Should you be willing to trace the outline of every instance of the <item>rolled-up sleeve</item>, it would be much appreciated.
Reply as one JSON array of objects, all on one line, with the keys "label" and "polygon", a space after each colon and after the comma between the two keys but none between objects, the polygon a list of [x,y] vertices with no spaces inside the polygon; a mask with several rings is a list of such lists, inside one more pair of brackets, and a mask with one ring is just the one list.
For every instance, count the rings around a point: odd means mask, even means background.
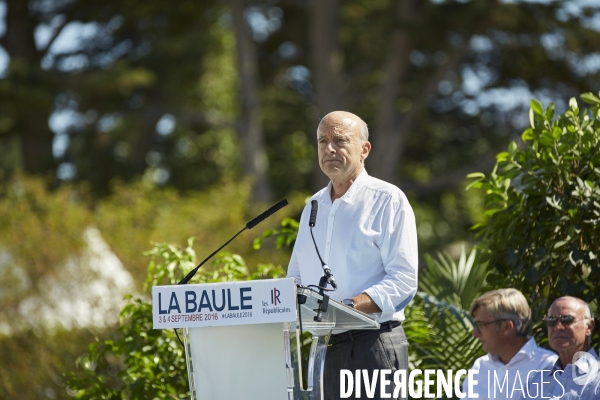
[{"label": "rolled-up sleeve", "polygon": [[297,286],[302,284],[300,271],[296,249],[294,248],[292,252],[292,256],[291,256],[287,271],[287,277],[295,278]]},{"label": "rolled-up sleeve", "polygon": [[387,320],[396,312],[405,308],[416,294],[418,283],[418,250],[415,215],[405,196],[400,196],[389,203],[384,213],[384,227],[378,244],[385,272],[384,278],[378,283],[363,291],[369,295],[382,311],[379,316],[379,320]]}]

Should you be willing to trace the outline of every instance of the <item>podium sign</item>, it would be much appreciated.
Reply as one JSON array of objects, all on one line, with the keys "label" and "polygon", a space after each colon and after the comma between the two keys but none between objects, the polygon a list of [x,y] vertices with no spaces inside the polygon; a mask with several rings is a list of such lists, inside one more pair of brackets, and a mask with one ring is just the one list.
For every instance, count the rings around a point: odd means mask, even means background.
[{"label": "podium sign", "polygon": [[296,286],[293,278],[280,279],[202,284],[156,286],[152,288],[153,306],[153,329],[209,327],[214,326],[249,325],[282,322],[292,322],[296,320]]}]

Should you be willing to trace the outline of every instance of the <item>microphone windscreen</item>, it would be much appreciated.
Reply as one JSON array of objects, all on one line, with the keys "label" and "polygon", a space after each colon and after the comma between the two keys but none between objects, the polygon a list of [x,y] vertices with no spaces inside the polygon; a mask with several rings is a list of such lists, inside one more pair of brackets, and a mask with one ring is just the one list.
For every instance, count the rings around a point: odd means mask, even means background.
[{"label": "microphone windscreen", "polygon": [[318,204],[317,200],[312,200],[311,203],[311,210],[310,214],[309,225],[310,227],[314,227],[316,222],[316,218],[318,209]]},{"label": "microphone windscreen", "polygon": [[246,224],[246,229],[251,229],[258,224],[285,206],[289,204],[288,203],[287,199],[284,199],[279,202]]}]

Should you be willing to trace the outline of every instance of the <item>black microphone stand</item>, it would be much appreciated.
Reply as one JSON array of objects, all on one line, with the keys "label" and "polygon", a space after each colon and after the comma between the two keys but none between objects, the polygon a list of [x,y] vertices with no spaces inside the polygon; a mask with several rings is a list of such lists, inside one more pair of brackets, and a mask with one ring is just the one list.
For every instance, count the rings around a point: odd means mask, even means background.
[{"label": "black microphone stand", "polygon": [[[315,226],[318,206],[318,202],[316,200],[312,200],[311,205],[311,212],[309,222],[309,227],[311,236],[319,259],[322,264],[322,266],[324,273],[319,282],[318,287],[319,291],[318,292],[322,297],[322,299],[317,301],[318,303],[318,308],[314,311],[318,314],[314,317],[314,321],[318,322],[322,321],[321,313],[328,312],[329,296],[325,292],[328,282],[336,282],[331,280],[331,272],[322,259],[315,240],[312,228]],[[332,284],[332,288],[335,290],[337,285]]]},{"label": "black microphone stand", "polygon": [[279,202],[267,210],[257,217],[247,223],[246,226],[237,233],[224,244],[212,253],[197,266],[186,275],[177,285],[183,285],[187,284],[190,280],[196,273],[199,269],[205,263],[239,235],[247,229],[251,229],[283,207],[288,205],[287,199],[284,199]]},{"label": "black microphone stand", "polygon": [[[247,223],[245,227],[238,232],[224,244],[212,253],[193,269],[182,279],[179,281],[178,285],[186,285],[203,265],[216,254],[244,231],[248,229],[251,229],[270,216],[280,209],[288,205],[287,199],[283,199],[273,206],[261,214],[257,217]],[[174,329],[176,335],[181,345],[185,348],[185,346],[180,337],[176,329]]]},{"label": "black microphone stand", "polygon": [[324,293],[324,288],[327,284],[327,276],[323,275],[319,282],[319,293],[322,297],[322,299],[317,301],[319,307],[315,310],[317,314],[314,318],[314,321],[321,322],[322,318],[321,313],[327,312],[328,308],[329,300],[329,296]]}]

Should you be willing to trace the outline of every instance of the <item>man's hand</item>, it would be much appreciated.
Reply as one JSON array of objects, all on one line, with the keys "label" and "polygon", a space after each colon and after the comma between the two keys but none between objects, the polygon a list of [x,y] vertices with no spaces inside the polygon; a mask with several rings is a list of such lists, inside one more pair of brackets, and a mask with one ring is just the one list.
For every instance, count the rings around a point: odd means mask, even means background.
[{"label": "man's hand", "polygon": [[369,314],[382,312],[379,307],[372,299],[368,294],[364,293],[359,295],[352,298],[354,304],[354,308],[360,311]]}]

